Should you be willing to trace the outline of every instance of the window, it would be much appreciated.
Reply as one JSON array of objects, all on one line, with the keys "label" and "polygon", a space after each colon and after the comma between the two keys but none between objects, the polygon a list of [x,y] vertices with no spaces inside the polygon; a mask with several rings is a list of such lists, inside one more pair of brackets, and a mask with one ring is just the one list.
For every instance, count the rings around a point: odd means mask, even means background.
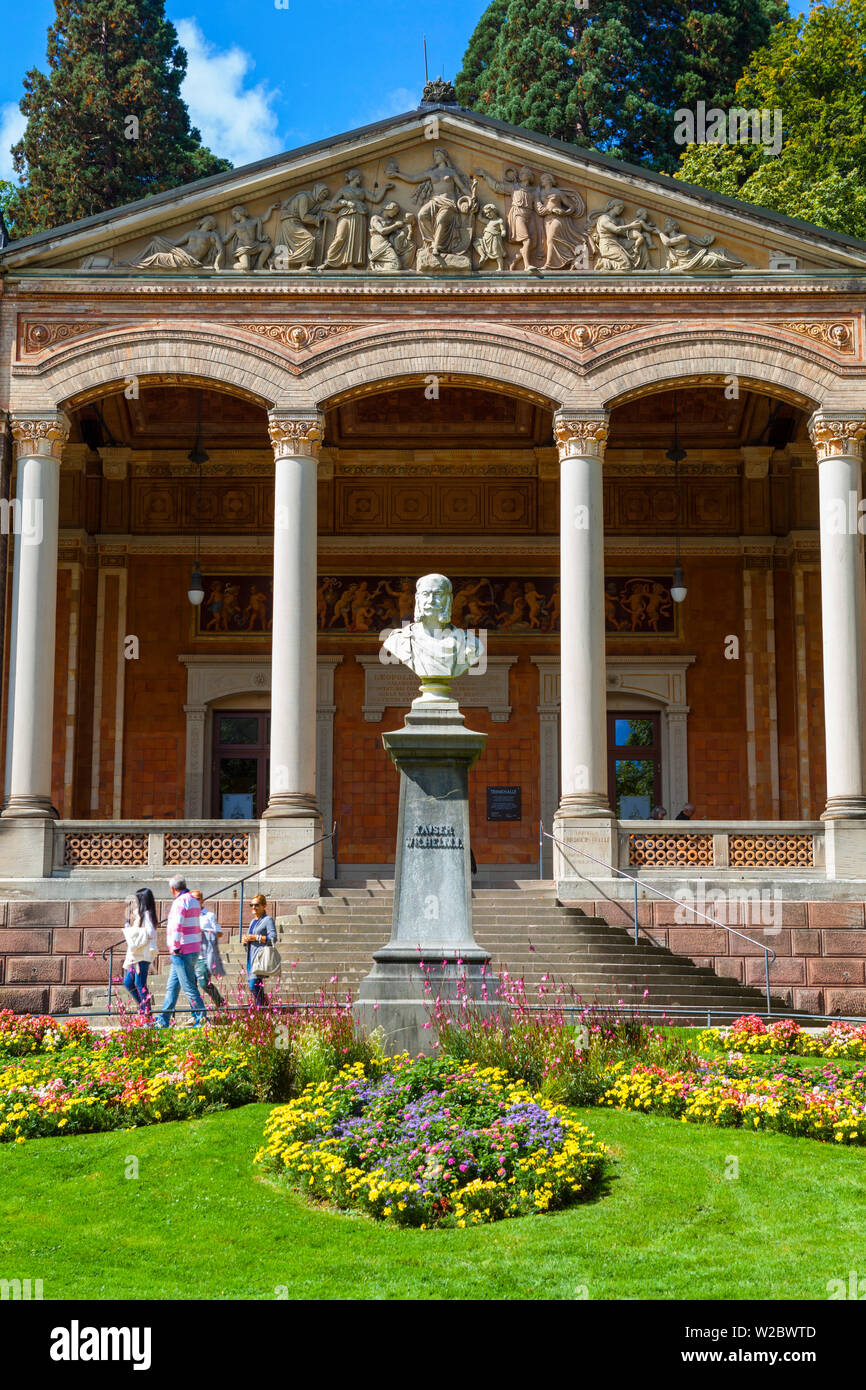
[{"label": "window", "polygon": [[220,819],[259,819],[267,804],[269,783],[270,714],[266,711],[217,711],[213,713],[213,816]]},{"label": "window", "polygon": [[611,805],[619,819],[649,819],[653,807],[660,803],[662,782],[661,771],[660,719],[659,713],[642,711],[633,712],[615,711],[607,714],[608,765],[608,789]]}]

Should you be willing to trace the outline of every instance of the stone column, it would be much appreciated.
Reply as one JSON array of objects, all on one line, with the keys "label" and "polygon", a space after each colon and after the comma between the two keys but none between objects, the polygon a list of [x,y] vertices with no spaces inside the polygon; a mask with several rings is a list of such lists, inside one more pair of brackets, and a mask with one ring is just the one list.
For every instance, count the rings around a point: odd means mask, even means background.
[{"label": "stone column", "polygon": [[59,510],[59,479],[62,451],[71,426],[67,417],[59,411],[21,412],[11,420],[17,461],[17,489],[8,520],[14,537],[14,558],[10,647],[5,794],[2,816],[6,822],[0,840],[0,872],[5,877],[39,877],[51,873],[52,821],[57,814],[51,798]]},{"label": "stone column", "polygon": [[820,409],[812,416],[808,427],[818,458],[827,801],[822,818],[827,821],[828,877],[862,876],[866,841],[866,722],[864,718],[864,679],[866,675],[866,597],[864,593],[864,543],[860,528],[866,524],[861,514],[863,441],[866,436],[866,415]]},{"label": "stone column", "polygon": [[[270,778],[269,800],[262,823],[262,863],[267,863],[322,836],[322,820],[316,801],[317,664],[316,659],[317,509],[317,461],[323,433],[323,419],[317,412],[270,411],[269,430],[275,456],[274,559],[272,647]],[[318,893],[323,855],[321,844],[315,850],[305,851],[270,871],[267,878],[291,883],[298,897]]]},{"label": "stone column", "polygon": [[[604,551],[602,466],[608,431],[608,415],[602,411],[558,411],[553,422],[560,463],[561,666],[560,804],[554,822],[554,834],[569,845],[614,865],[615,836],[607,789],[606,697],[604,594]],[[604,876],[604,869],[555,845],[554,875],[558,883],[578,884],[576,869]]]}]

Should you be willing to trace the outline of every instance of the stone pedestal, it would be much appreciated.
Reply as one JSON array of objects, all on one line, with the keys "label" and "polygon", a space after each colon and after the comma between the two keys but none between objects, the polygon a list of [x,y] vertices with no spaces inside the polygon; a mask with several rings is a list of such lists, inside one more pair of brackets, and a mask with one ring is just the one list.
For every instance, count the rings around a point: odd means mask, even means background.
[{"label": "stone pedestal", "polygon": [[[367,1031],[383,1028],[391,1052],[431,1051],[436,1032],[423,1026],[430,1021],[432,997],[456,1001],[460,987],[480,1000],[486,977],[482,973],[490,958],[476,943],[472,928],[468,772],[483,751],[487,735],[466,730],[457,702],[443,693],[448,684],[425,680],[401,730],[383,735],[383,743],[401,774],[392,928],[390,941],[375,954],[373,969],[360,985],[354,1016]],[[425,993],[425,979],[429,982],[433,994]]]},{"label": "stone pedestal", "polygon": [[46,817],[5,818],[0,821],[0,881],[5,883],[19,879],[26,880],[50,879],[53,869],[54,821]]},{"label": "stone pedestal", "polygon": [[278,884],[286,896],[301,898],[318,898],[321,886],[324,846],[321,842],[323,827],[321,815],[316,811],[292,816],[262,818],[260,825],[260,864],[275,866],[260,875],[259,883],[262,891],[269,893],[268,884]]},{"label": "stone pedestal", "polygon": [[825,858],[826,876],[828,880],[862,880],[866,871],[866,818],[860,817],[845,819],[836,816],[825,819]]}]

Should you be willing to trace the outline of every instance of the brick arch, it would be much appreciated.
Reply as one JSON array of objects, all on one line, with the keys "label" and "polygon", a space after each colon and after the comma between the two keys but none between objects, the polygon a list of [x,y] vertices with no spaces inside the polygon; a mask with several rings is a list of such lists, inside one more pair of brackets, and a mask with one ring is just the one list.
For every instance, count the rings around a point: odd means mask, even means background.
[{"label": "brick arch", "polygon": [[726,377],[738,377],[740,387],[783,399],[807,411],[830,403],[850,389],[851,368],[843,374],[819,352],[737,327],[694,327],[637,345],[619,344],[599,358],[587,374],[587,385],[609,410],[644,395],[677,387],[723,384]]},{"label": "brick arch", "polygon": [[89,338],[71,343],[24,373],[16,372],[16,394],[20,401],[28,392],[22,377],[33,383],[36,404],[43,405],[48,400],[58,407],[73,409],[113,389],[119,389],[130,376],[136,376],[143,383],[170,382],[197,384],[243,397],[267,409],[292,394],[296,404],[298,393],[306,400],[306,393],[291,390],[297,372],[282,350],[204,327],[153,326],[104,334],[97,342]]},{"label": "brick arch", "polygon": [[[400,381],[422,380],[426,376],[437,375],[521,395],[554,409],[574,397],[584,370],[568,353],[547,344],[535,344],[517,331],[481,324],[425,323],[385,331],[338,343],[316,357],[302,372],[301,380],[305,393],[315,398],[320,408],[329,407],[358,393],[381,390]],[[588,403],[584,391],[580,392],[584,405]]]}]

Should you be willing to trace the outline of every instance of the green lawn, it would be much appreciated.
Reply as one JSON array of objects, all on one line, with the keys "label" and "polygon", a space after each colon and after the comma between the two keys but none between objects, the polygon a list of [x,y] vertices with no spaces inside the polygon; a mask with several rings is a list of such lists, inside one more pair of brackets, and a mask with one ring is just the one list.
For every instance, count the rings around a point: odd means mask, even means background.
[{"label": "green lawn", "polygon": [[[42,1278],[45,1299],[158,1298],[271,1298],[284,1285],[290,1298],[433,1299],[630,1299],[827,1298],[827,1282],[866,1265],[866,1151],[836,1147],[779,1135],[747,1133],[603,1108],[578,1113],[615,1152],[618,1160],[601,1196],[570,1211],[465,1230],[418,1232],[311,1208],[251,1166],[270,1106],[260,1104],[195,1120],[120,1132],[0,1145],[0,1241],[3,1277]],[[724,1177],[729,1154],[740,1162],[737,1180]],[[139,1178],[125,1178],[128,1155],[138,1159]]]}]

